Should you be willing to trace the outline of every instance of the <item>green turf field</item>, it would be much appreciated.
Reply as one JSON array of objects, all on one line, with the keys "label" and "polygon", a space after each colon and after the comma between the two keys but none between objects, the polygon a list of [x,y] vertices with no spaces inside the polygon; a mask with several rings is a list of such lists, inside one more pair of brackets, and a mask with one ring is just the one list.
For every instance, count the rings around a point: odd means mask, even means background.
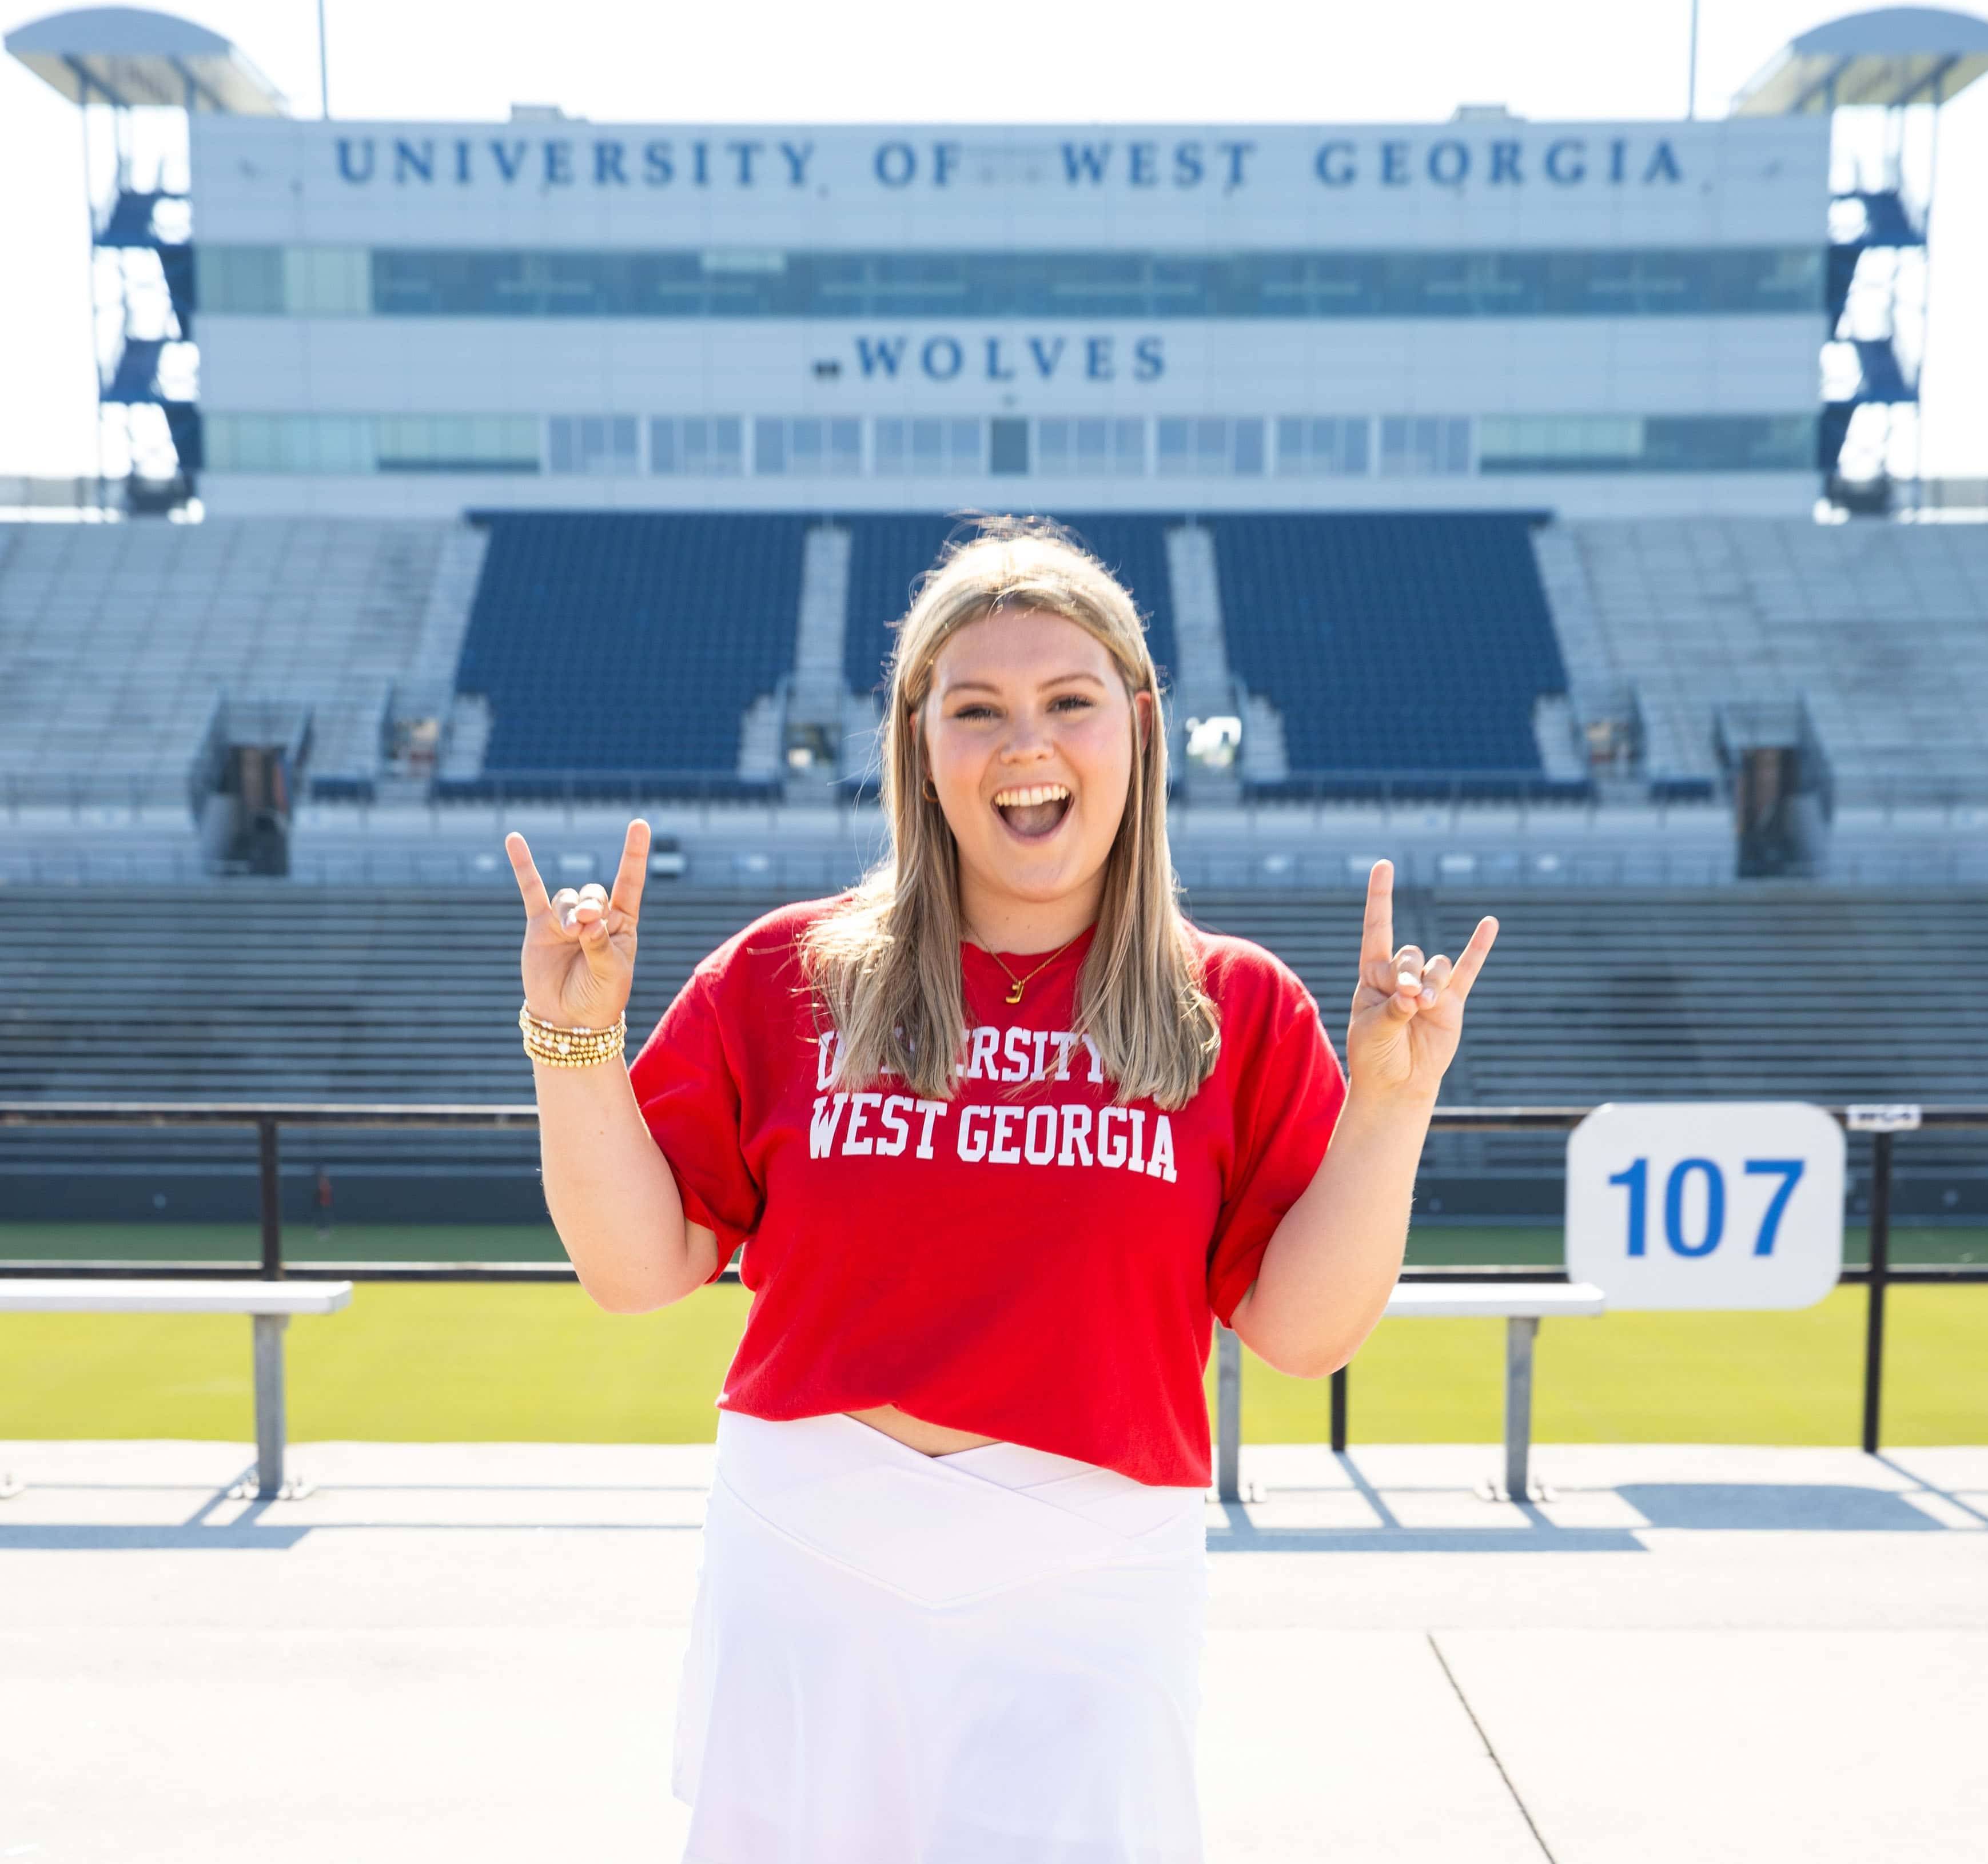
[{"label": "green turf field", "polygon": [[[673,1308],[639,1318],[601,1314],[576,1287],[549,1285],[363,1284],[346,1313],[295,1321],[289,1332],[290,1426],[296,1439],[671,1441],[708,1439],[713,1402],[749,1299],[736,1285],[705,1289]],[[1854,1443],[1858,1430],[1865,1295],[1844,1287],[1814,1308],[1795,1313],[1615,1315],[1547,1323],[1541,1330],[1537,1372],[1536,1435],[1540,1441]],[[248,1323],[235,1316],[0,1315],[0,1438],[183,1437],[246,1440],[252,1432]],[[1384,1322],[1354,1365],[1350,1414],[1354,1441],[1494,1441],[1500,1433],[1503,1323],[1445,1320]],[[1890,1296],[1885,1436],[1893,1444],[1988,1443],[1988,1286],[1894,1288]],[[1244,1434],[1252,1441],[1317,1441],[1328,1434],[1327,1385],[1286,1379],[1246,1355]],[[529,1256],[549,1233],[446,1234],[400,1232],[404,1251],[434,1259]],[[1512,1243],[1550,1232],[1425,1230],[1419,1260],[1432,1236],[1485,1251],[1462,1260],[1525,1260]],[[7,1226],[7,1255],[53,1254],[60,1236]],[[68,1240],[71,1259],[103,1253],[110,1233],[96,1227]],[[340,1255],[378,1260],[389,1235],[377,1231]],[[1912,1257],[1922,1238],[1981,1240],[1981,1232],[1915,1232]]]}]

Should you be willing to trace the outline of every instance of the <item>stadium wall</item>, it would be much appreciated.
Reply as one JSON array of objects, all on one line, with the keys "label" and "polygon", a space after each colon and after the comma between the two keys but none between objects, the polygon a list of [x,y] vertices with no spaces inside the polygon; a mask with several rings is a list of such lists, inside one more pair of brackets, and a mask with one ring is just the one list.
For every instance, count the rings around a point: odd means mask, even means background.
[{"label": "stadium wall", "polygon": [[614,126],[560,119],[492,124],[341,123],[199,116],[193,134],[208,509],[222,513],[452,514],[468,506],[878,510],[1056,504],[1083,509],[1554,509],[1567,514],[1807,513],[1816,493],[1817,360],[1824,315],[1827,120],[1546,125],[1504,117],[1438,126],[943,129]]}]

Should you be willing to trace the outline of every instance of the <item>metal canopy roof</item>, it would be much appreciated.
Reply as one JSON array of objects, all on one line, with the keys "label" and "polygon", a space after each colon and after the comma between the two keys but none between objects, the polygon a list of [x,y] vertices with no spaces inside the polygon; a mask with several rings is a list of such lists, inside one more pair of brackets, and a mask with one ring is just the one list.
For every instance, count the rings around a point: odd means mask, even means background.
[{"label": "metal canopy roof", "polygon": [[73,10],[31,22],[5,36],[5,49],[69,100],[255,115],[285,115],[287,108],[282,95],[228,40],[195,23],[164,13],[133,8],[111,7]]},{"label": "metal canopy roof", "polygon": [[1826,113],[1838,107],[1945,103],[1988,69],[1988,20],[1971,14],[1931,8],[1886,8],[1846,16],[1796,38],[1741,90],[1731,108],[1734,116],[1771,116]]}]

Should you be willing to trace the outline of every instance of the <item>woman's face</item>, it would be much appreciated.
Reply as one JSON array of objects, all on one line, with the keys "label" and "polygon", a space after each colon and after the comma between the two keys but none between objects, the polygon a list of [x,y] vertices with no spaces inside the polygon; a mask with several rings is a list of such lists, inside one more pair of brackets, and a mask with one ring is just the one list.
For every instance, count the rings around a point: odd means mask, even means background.
[{"label": "woman's face", "polygon": [[958,847],[962,895],[971,914],[975,895],[1007,903],[1046,904],[1097,886],[1125,811],[1136,739],[1151,729],[1151,696],[1129,694],[1111,653],[1083,627],[1055,614],[1031,609],[998,612],[962,627],[937,656],[931,691],[918,717],[928,769]]}]

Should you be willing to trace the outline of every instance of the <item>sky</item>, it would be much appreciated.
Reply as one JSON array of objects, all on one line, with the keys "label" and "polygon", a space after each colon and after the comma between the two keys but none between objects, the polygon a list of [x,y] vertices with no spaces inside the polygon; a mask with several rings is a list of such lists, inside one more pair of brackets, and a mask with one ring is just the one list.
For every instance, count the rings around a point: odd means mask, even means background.
[{"label": "sky", "polygon": [[[1000,0],[999,5],[944,8],[925,0],[770,0],[692,9],[587,0],[326,0],[331,113],[346,118],[502,120],[514,101],[556,104],[575,116],[619,122],[1340,123],[1439,121],[1462,103],[1498,103],[1537,120],[1674,118],[1685,114],[1689,71],[1690,0],[1645,0],[1634,6],[1586,0],[1422,0],[1412,8],[1337,0]],[[0,57],[0,474],[83,475],[96,471],[95,395],[88,333],[88,251],[77,112],[15,60]],[[1928,475],[1988,475],[1988,89],[1983,79],[1942,113],[1922,458]],[[1732,96],[1793,36],[1856,6],[1804,0],[1702,0],[1697,55],[1698,114],[1723,116]],[[320,109],[314,0],[194,0],[171,8],[227,36],[307,116]],[[0,32],[62,8],[0,0]]]}]

